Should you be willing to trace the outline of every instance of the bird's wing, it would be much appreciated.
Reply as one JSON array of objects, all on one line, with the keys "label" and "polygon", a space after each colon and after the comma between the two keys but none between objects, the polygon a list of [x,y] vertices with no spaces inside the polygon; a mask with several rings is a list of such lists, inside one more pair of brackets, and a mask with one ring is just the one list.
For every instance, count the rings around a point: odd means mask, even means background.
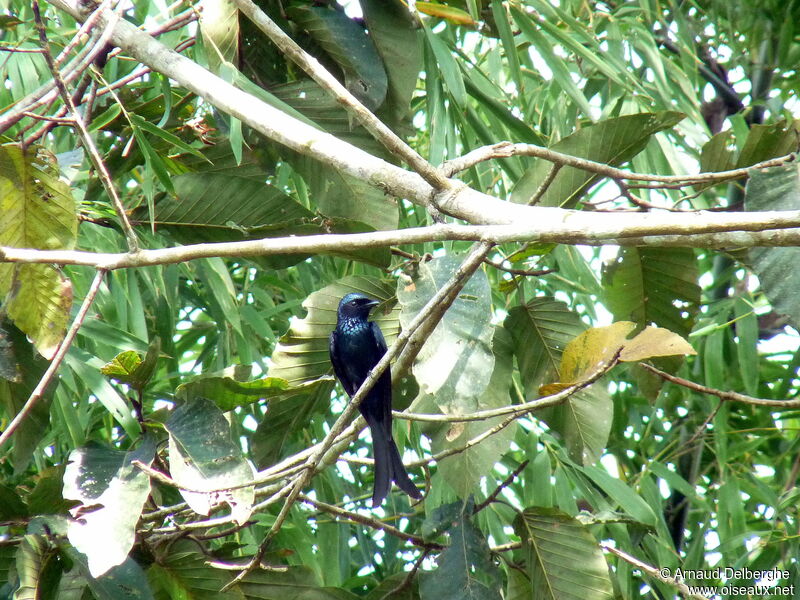
[{"label": "bird's wing", "polygon": [[357,390],[353,388],[353,381],[341,359],[341,355],[337,348],[337,342],[338,334],[335,329],[330,335],[329,340],[329,349],[330,359],[334,369],[334,373],[341,383],[346,392],[349,396],[353,396]]},{"label": "bird's wing", "polygon": [[384,337],[380,328],[376,322],[372,321],[370,324],[373,338],[376,344],[376,354],[379,358],[383,356],[386,352],[388,348]]},{"label": "bird's wing", "polygon": [[[389,367],[387,366],[380,378],[376,383],[375,388],[380,395],[381,401],[382,421],[389,438],[391,438],[391,419],[392,401],[391,372]],[[375,355],[379,361],[387,351],[387,344],[380,328],[374,321],[370,323],[372,335],[375,345]]]}]

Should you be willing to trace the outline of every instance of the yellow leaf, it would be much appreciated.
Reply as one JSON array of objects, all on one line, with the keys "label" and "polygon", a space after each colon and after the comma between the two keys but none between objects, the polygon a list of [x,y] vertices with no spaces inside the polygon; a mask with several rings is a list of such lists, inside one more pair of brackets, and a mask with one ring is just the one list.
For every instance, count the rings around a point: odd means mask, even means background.
[{"label": "yellow leaf", "polygon": [[619,358],[624,362],[633,362],[661,356],[686,355],[695,355],[696,351],[686,340],[679,335],[667,329],[650,326],[625,343]]},{"label": "yellow leaf", "polygon": [[461,25],[475,25],[476,23],[468,13],[460,9],[433,2],[418,1],[415,6],[419,12],[430,16],[443,18],[453,23]]},{"label": "yellow leaf", "polygon": [[539,387],[539,393],[543,396],[547,396],[555,394],[568,388],[572,385],[571,384],[561,383],[557,382],[543,385]]},{"label": "yellow leaf", "polygon": [[539,388],[540,394],[549,395],[558,392],[572,385],[586,381],[597,372],[614,360],[619,352],[619,361],[630,362],[640,361],[650,358],[664,356],[697,354],[691,345],[679,335],[666,329],[649,326],[632,338],[627,338],[636,327],[635,323],[628,321],[620,321],[609,326],[588,329],[572,340],[564,349],[559,369],[560,381],[544,385]]},{"label": "yellow leaf", "polygon": [[581,381],[596,371],[602,363],[606,363],[611,360],[625,343],[627,337],[636,327],[635,323],[628,321],[620,321],[609,326],[589,329],[579,335],[567,345],[563,353],[559,370],[561,381],[575,383]]}]

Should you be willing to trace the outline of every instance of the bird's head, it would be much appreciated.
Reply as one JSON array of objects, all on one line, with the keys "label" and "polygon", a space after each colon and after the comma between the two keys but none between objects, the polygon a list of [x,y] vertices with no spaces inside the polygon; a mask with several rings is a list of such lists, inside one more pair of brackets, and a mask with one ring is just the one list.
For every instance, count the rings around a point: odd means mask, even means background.
[{"label": "bird's head", "polygon": [[339,319],[346,318],[362,318],[366,320],[372,308],[378,305],[379,301],[359,293],[351,293],[344,296],[339,303],[338,312]]}]

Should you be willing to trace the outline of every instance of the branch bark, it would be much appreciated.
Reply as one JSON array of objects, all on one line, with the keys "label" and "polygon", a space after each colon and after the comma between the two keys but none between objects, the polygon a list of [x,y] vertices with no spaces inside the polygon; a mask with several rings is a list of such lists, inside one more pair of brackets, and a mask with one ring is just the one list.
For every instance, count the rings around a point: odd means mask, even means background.
[{"label": "branch bark", "polygon": [[[690,237],[698,234],[800,227],[800,214],[795,212],[777,213],[730,213],[726,215],[699,212],[689,217],[682,215],[593,213],[589,214],[549,207],[530,207],[507,202],[472,189],[458,182],[439,192],[418,174],[393,165],[294,118],[242,91],[165,46],[127,21],[113,22],[113,13],[101,9],[98,24],[110,29],[112,42],[148,67],[169,77],[223,111],[239,119],[269,139],[364,181],[395,196],[475,224],[513,225],[549,233],[549,241],[568,243],[615,243],[615,238],[628,240],[630,244],[652,243],[691,246],[719,247],[727,244],[745,247],[766,243],[770,237],[735,236],[725,241]],[[79,19],[87,18],[79,9],[78,0],[49,0],[53,5]],[[719,175],[703,175],[700,180],[728,180],[732,175],[727,173]],[[651,235],[685,237],[682,241],[644,239]],[[730,226],[721,225],[727,217]],[[537,234],[530,237],[542,240]]]},{"label": "branch bark", "polygon": [[0,262],[78,265],[110,270],[178,263],[201,258],[218,257],[247,257],[286,254],[322,253],[358,249],[438,241],[488,241],[493,243],[522,242],[602,245],[713,248],[718,249],[763,246],[800,246],[800,211],[780,211],[749,213],[699,213],[691,215],[673,213],[662,215],[625,213],[613,214],[586,213],[554,209],[564,214],[562,219],[549,223],[530,223],[503,225],[461,225],[441,224],[410,229],[351,234],[325,234],[297,237],[269,238],[239,242],[207,243],[127,253],[101,253],[65,250],[43,250],[0,246]]}]

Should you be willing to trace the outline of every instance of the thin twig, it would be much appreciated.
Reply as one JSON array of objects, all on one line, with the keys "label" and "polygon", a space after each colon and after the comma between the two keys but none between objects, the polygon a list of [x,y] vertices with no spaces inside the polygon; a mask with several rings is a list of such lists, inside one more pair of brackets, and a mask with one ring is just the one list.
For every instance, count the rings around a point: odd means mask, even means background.
[{"label": "thin twig", "polygon": [[[105,27],[98,37],[92,29],[110,0],[104,0],[93,13],[88,16],[72,41],[81,41],[82,46],[76,56],[62,71],[63,82],[69,83],[83,74],[104,50],[113,32],[111,27]],[[24,117],[24,112],[31,112],[40,107],[50,105],[59,95],[55,81],[49,81],[17,102],[13,108],[0,115],[0,134]],[[82,41],[87,31],[91,34],[90,42]],[[56,60],[57,65],[64,54],[63,53]],[[42,54],[47,51],[42,47]]]},{"label": "thin twig", "polygon": [[522,269],[504,266],[502,263],[495,262],[487,258],[488,259],[484,259],[484,263],[507,273],[520,276],[543,276],[555,272],[555,269],[550,269],[546,268],[537,270],[531,269]]},{"label": "thin twig", "polygon": [[760,406],[764,406],[782,409],[800,408],[800,399],[790,400],[778,400],[758,398],[734,392],[720,390],[708,387],[664,372],[651,365],[645,363],[641,363],[642,367],[651,372],[666,380],[697,392],[714,396],[719,398],[724,401],[731,401]]},{"label": "thin twig", "polygon": [[[73,49],[84,43],[86,35],[92,31],[97,23],[101,14],[101,11],[111,7],[114,0],[104,0],[98,4],[96,9],[92,12],[80,26],[77,31],[73,36],[69,43],[64,46],[58,56],[54,58],[55,65],[59,67]],[[43,52],[48,52],[43,47]]]},{"label": "thin twig", "polygon": [[[411,467],[425,465],[433,462],[437,462],[450,456],[464,452],[499,432],[532,410],[548,406],[553,406],[563,403],[571,396],[590,385],[598,380],[617,364],[619,356],[615,356],[613,360],[609,361],[595,372],[586,380],[551,396],[544,397],[515,407],[517,410],[489,429],[469,440],[461,446],[447,449],[424,459],[412,462],[405,466]],[[502,414],[507,414],[511,411],[505,409]],[[433,417],[439,417],[443,415],[429,415]]]},{"label": "thin twig", "polygon": [[21,409],[15,416],[0,436],[0,447],[8,441],[22,422],[30,413],[42,397],[50,384],[83,322],[104,278],[106,271],[98,270],[78,312],[70,328],[61,342],[50,364],[38,383]]},{"label": "thin twig", "polygon": [[50,122],[54,124],[67,125],[71,126],[75,126],[75,120],[71,118],[64,118],[53,116],[42,115],[28,111],[23,111],[23,116],[38,120]]},{"label": "thin twig", "polygon": [[782,165],[795,159],[796,152],[768,160],[743,168],[718,172],[668,176],[630,172],[601,163],[569,155],[531,144],[500,142],[495,144],[478,148],[461,157],[448,161],[449,168],[459,171],[469,168],[480,162],[491,159],[518,156],[531,156],[544,159],[562,166],[568,166],[595,173],[612,179],[646,181],[659,183],[691,185],[698,183],[720,183],[735,179],[746,177],[751,169],[759,169]]},{"label": "thin twig", "polygon": [[504,488],[508,487],[514,480],[526,467],[530,461],[526,459],[503,480],[488,497],[474,508],[473,513],[475,515],[495,501]]},{"label": "thin twig", "polygon": [[554,180],[563,165],[556,163],[554,163],[549,170],[545,178],[533,195],[528,203],[529,206],[534,206],[538,204]]},{"label": "thin twig", "polygon": [[332,515],[340,519],[344,519],[370,527],[411,543],[416,546],[430,550],[442,550],[444,545],[434,542],[429,542],[418,536],[407,533],[391,525],[385,523],[375,518],[370,517],[310,498],[304,494],[299,494],[298,499],[303,502],[312,506],[318,510]]},{"label": "thin twig", "polygon": [[394,418],[426,422],[441,422],[445,423],[479,421],[501,416],[511,415],[515,418],[539,409],[558,405],[564,402],[571,396],[595,382],[612,369],[619,362],[615,358],[598,366],[591,376],[582,381],[551,395],[538,398],[521,404],[504,406],[492,409],[488,409],[460,415],[425,413],[393,412]]},{"label": "thin twig", "polygon": [[606,543],[601,543],[600,547],[607,552],[613,554],[652,577],[677,589],[681,595],[688,599],[697,600],[708,600],[707,596],[693,593],[689,587],[683,582],[678,580],[674,577],[662,574],[663,569],[657,568],[644,562],[629,554]]},{"label": "thin twig", "polygon": [[51,53],[45,26],[41,16],[38,0],[32,0],[32,5],[35,23],[39,34],[40,44],[45,51],[44,56],[63,101],[68,108],[77,128],[79,135],[84,146],[87,150],[98,173],[105,189],[113,204],[127,240],[129,252],[134,253],[139,252],[139,244],[107,168],[85,124],[72,99]]},{"label": "thin twig", "polygon": [[396,587],[382,595],[379,600],[386,600],[401,592],[410,586],[416,574],[431,551],[425,548],[415,562],[411,569],[400,583]]}]

